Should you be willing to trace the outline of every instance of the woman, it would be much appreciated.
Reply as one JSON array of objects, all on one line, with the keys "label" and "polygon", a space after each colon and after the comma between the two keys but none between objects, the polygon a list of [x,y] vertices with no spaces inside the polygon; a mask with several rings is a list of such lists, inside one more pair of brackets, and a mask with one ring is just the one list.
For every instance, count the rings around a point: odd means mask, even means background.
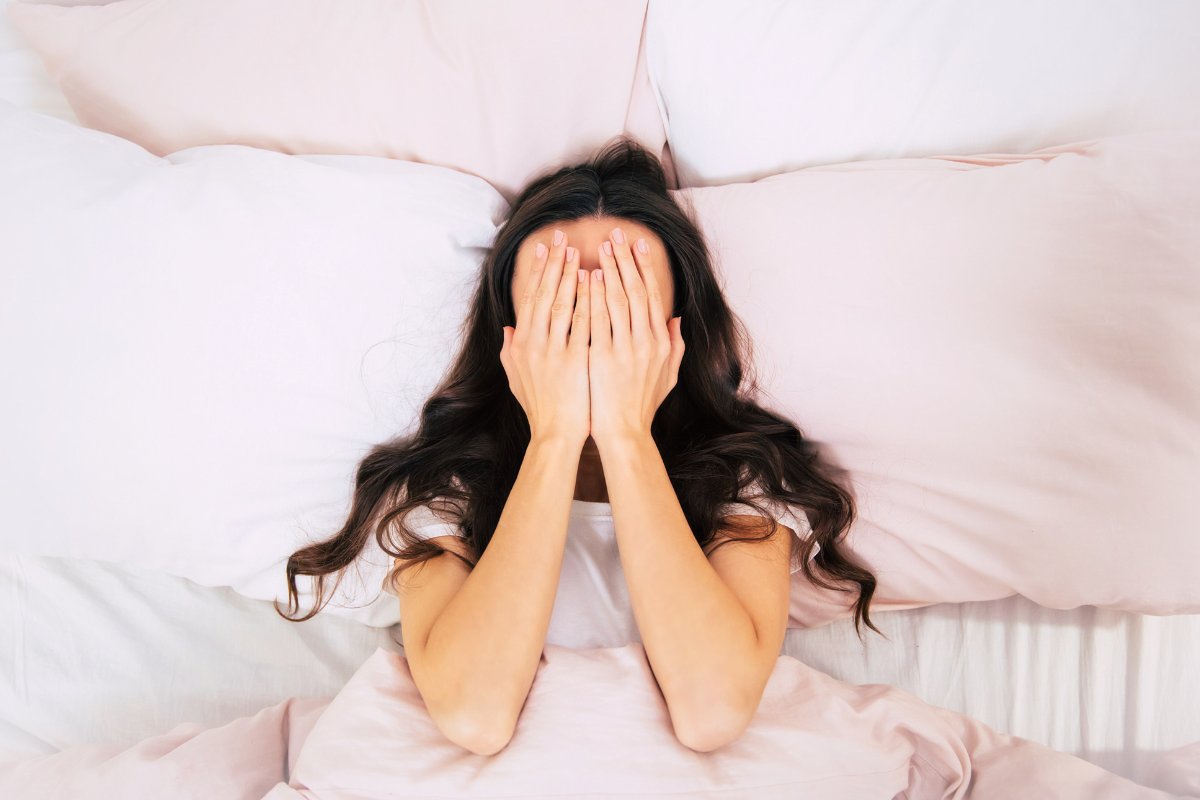
[{"label": "woman", "polygon": [[494,754],[509,742],[547,644],[614,647],[640,639],[682,744],[709,751],[739,736],[753,716],[783,643],[788,618],[790,574],[800,570],[816,585],[856,593],[854,620],[872,627],[867,608],[876,582],[838,543],[855,516],[852,497],[826,474],[815,447],[791,421],[756,404],[749,341],[719,288],[702,233],[670,196],[659,160],[631,140],[621,136],[589,160],[538,178],[520,193],[484,261],[464,330],[464,345],[439,387],[423,406],[416,432],[373,447],[359,466],[350,518],[332,538],[300,549],[288,560],[289,612],[298,612],[297,575],[315,576],[316,605],[298,620],[309,619],[329,600],[325,576],[341,576],[372,536],[396,561],[385,587],[400,599],[405,654],[415,683],[440,731],[476,754]]}]

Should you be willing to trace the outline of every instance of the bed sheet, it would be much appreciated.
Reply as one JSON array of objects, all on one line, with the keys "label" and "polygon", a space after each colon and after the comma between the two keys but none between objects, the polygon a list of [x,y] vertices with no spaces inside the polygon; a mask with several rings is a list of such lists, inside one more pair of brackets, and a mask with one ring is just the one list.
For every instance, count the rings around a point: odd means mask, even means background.
[{"label": "bed sheet", "polygon": [[890,637],[887,641],[871,633],[860,646],[849,620],[820,628],[788,631],[783,652],[849,683],[888,683],[906,690],[930,703],[967,714],[1004,733],[1020,736],[1081,757],[1118,774],[1142,783],[1155,756],[1200,739],[1200,615],[1152,616],[1085,606],[1068,610],[1045,608],[1017,595],[1000,600],[944,605],[883,613],[876,624]]},{"label": "bed sheet", "polygon": [[5,555],[0,556],[0,761],[59,750],[80,743],[109,743],[128,746],[187,721],[215,727],[293,696],[333,697],[378,646],[400,651],[386,628],[374,628],[334,615],[320,615],[301,624],[279,617],[269,602],[246,598],[225,587],[208,587],[164,573],[92,560]]},{"label": "bed sheet", "polygon": [[[99,561],[0,555],[0,761],[91,742],[127,746],[186,721],[217,726],[293,696],[333,696],[378,646],[403,654],[399,625],[385,630],[328,614],[297,625],[277,616],[271,604],[162,573]],[[1000,731],[1015,734],[1082,757],[1138,782],[1155,754],[1200,740],[1200,689],[1194,677],[1200,664],[1200,616],[1148,617],[1085,607],[1065,612],[1042,608],[1019,597],[1005,600],[880,613],[877,623],[890,639],[872,635],[861,645],[848,620],[811,630],[789,629],[783,651],[845,682],[893,684],[933,704],[969,714]]]}]

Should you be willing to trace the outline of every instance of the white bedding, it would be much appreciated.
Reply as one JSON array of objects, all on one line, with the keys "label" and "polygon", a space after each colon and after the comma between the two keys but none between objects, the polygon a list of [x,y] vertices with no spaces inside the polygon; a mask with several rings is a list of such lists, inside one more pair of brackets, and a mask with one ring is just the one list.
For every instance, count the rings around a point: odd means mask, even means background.
[{"label": "white bedding", "polygon": [[[328,614],[298,625],[279,618],[269,603],[164,574],[98,561],[8,555],[0,558],[0,701],[0,761],[91,742],[130,745],[186,721],[216,726],[292,696],[333,696],[378,645],[401,653],[399,627],[376,628]],[[967,713],[1003,732],[1019,735],[1080,756],[1136,781],[1153,755],[1200,739],[1200,689],[1193,676],[1200,659],[1200,616],[1151,617],[1089,608],[1057,612],[1016,597],[1005,600],[883,613],[876,620],[891,641],[873,635],[861,647],[848,620],[813,630],[789,630],[784,652],[845,681],[894,684],[934,704]]]}]

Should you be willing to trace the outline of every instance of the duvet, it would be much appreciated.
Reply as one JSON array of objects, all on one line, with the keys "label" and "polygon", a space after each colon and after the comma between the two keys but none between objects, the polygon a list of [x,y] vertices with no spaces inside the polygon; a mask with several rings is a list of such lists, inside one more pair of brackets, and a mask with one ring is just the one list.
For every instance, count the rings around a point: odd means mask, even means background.
[{"label": "duvet", "polygon": [[361,800],[428,797],[591,798],[947,798],[1148,798],[1200,797],[1200,741],[1159,758],[1151,786],[1138,785],[1086,761],[1021,738],[999,734],[976,720],[926,703],[892,686],[845,684],[789,656],[779,656],[756,716],[742,736],[719,750],[698,753],[679,744],[640,643],[583,651],[548,645],[511,743],[493,756],[475,755],[444,738],[427,714],[403,656],[380,647],[333,698],[292,698],[216,728],[186,724],[127,748],[85,745],[0,766],[0,796],[9,800],[64,798],[193,798],[243,800]]}]

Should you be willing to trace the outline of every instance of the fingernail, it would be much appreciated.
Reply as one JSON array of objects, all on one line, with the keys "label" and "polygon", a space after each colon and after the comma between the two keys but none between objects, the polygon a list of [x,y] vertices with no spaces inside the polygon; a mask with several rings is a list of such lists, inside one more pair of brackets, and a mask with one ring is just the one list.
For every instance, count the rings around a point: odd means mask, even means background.
[{"label": "fingernail", "polygon": [[587,275],[586,271],[581,268],[578,272],[579,281],[586,284]]},{"label": "fingernail", "polygon": [[554,233],[553,240],[553,244],[556,246],[561,245],[564,239],[564,233],[560,230],[556,229]]},{"label": "fingernail", "polygon": [[637,247],[640,252],[644,253],[648,253],[648,246],[645,240],[640,237],[637,242]]},{"label": "fingernail", "polygon": [[620,244],[625,242],[625,238],[622,231],[619,227],[613,229],[612,233],[613,239],[616,243]]},{"label": "fingernail", "polygon": [[606,240],[603,243],[602,247],[605,254],[609,255],[613,255],[613,250],[611,242]]},{"label": "fingernail", "polygon": [[543,243],[538,242],[535,248],[535,254],[537,258],[541,258],[546,255],[547,249]]},{"label": "fingernail", "polygon": [[576,248],[569,246],[566,250],[566,260],[570,261],[574,260],[575,256]]},{"label": "fingernail", "polygon": [[597,269],[593,271],[596,280],[602,282],[603,280],[603,269]]}]

